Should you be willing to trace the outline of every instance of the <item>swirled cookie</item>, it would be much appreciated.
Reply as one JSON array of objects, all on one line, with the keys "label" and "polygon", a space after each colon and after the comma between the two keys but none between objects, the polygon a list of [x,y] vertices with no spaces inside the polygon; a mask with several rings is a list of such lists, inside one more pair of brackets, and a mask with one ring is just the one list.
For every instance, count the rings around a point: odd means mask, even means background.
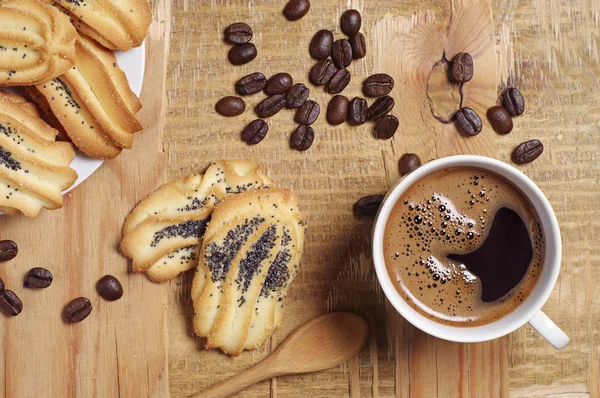
[{"label": "swirled cookie", "polygon": [[304,244],[305,223],[298,209],[296,198],[288,189],[267,189],[250,191],[227,198],[217,205],[205,233],[191,292],[194,308],[194,328],[196,335],[207,338],[206,348],[221,348],[224,352],[237,356],[245,349],[255,349],[265,342],[281,324],[283,314],[282,307],[289,285],[298,272]]},{"label": "swirled cookie", "polygon": [[42,207],[48,209],[58,209],[64,204],[61,192],[71,186],[77,180],[77,174],[69,165],[75,154],[71,144],[55,141],[57,131],[46,124],[25,100],[15,95],[0,91],[0,211],[12,215],[20,212],[31,218],[36,217]]},{"label": "swirled cookie", "polygon": [[114,54],[86,36],[80,36],[75,45],[77,52],[75,65],[64,74],[48,82],[26,88],[32,99],[37,102],[44,112],[53,114],[75,146],[90,157],[105,159],[115,158],[124,148],[131,148],[135,133],[143,128],[135,114],[142,108],[139,99],[131,90],[124,72],[118,66]]},{"label": "swirled cookie", "polygon": [[212,214],[215,205],[225,197],[254,189],[267,188],[272,183],[257,163],[241,160],[215,162],[201,175],[193,175],[165,184],[142,200],[126,218],[123,229],[123,239],[121,243],[121,252],[132,260],[132,268],[134,272],[146,272],[152,280],[161,282],[172,279],[180,273],[195,267],[197,263],[197,256],[204,232]]},{"label": "swirled cookie", "polygon": [[75,48],[74,44],[77,34],[69,19],[53,7],[36,0],[2,0],[0,4],[0,86],[20,86],[38,84],[52,79],[66,72],[75,63]]}]

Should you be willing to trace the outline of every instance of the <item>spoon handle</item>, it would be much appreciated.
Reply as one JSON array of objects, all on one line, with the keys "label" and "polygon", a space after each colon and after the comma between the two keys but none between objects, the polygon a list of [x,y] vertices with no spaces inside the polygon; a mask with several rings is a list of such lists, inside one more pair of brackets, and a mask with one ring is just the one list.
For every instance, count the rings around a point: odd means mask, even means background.
[{"label": "spoon handle", "polygon": [[221,398],[228,397],[242,390],[247,387],[275,376],[273,371],[276,369],[268,369],[270,360],[264,360],[238,375],[220,382],[201,392],[190,396],[193,398]]}]

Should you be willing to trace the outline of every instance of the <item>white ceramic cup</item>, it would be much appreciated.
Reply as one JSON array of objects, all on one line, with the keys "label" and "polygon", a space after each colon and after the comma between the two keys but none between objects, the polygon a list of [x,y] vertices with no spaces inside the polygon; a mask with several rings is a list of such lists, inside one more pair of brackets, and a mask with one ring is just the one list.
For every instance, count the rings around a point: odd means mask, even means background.
[{"label": "white ceramic cup", "polygon": [[[508,334],[522,326],[527,322],[558,350],[565,347],[569,340],[568,336],[549,318],[541,310],[550,295],[558,277],[561,263],[561,242],[559,226],[552,208],[546,197],[533,181],[520,171],[506,163],[486,157],[470,155],[460,155],[435,160],[427,163],[400,180],[389,192],[379,210],[373,230],[372,249],[375,269],[381,286],[387,298],[403,318],[426,333],[445,340],[468,343],[492,340]],[[546,250],[543,264],[539,278],[528,298],[513,311],[497,321],[480,326],[470,327],[453,327],[436,322],[419,313],[406,303],[395,288],[386,268],[383,251],[383,243],[385,228],[392,209],[398,200],[408,187],[425,176],[450,167],[472,167],[491,171],[503,177],[518,187],[534,206],[544,233]]]}]

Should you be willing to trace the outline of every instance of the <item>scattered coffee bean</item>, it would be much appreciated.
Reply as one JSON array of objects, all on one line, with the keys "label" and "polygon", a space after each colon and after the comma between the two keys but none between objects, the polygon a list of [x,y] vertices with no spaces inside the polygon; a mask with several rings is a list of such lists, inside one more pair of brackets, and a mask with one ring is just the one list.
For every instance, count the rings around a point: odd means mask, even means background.
[{"label": "scattered coffee bean", "polygon": [[504,107],[500,106],[494,106],[487,111],[487,116],[493,128],[497,133],[502,134],[507,134],[511,132],[513,128],[513,123],[512,118],[508,111]]},{"label": "scattered coffee bean", "polygon": [[290,21],[295,21],[300,19],[305,16],[308,12],[310,8],[310,0],[290,0],[286,5],[283,11],[284,17]]},{"label": "scattered coffee bean", "polygon": [[473,60],[470,54],[461,52],[454,57],[451,63],[451,78],[456,82],[467,82],[472,79],[474,70],[473,65]]},{"label": "scattered coffee bean", "polygon": [[359,97],[355,97],[349,102],[348,115],[348,123],[352,125],[361,125],[365,123],[367,119],[367,113],[368,105],[366,100]]},{"label": "scattered coffee bean", "polygon": [[219,100],[216,105],[215,108],[218,113],[224,116],[229,117],[237,116],[241,114],[245,111],[245,102],[241,98],[232,96],[226,96]]},{"label": "scattered coffee bean", "polygon": [[385,195],[369,195],[371,196],[366,196],[358,200],[353,206],[353,210],[356,215],[363,216],[375,216],[384,199]]},{"label": "scattered coffee bean", "polygon": [[1,277],[0,280],[0,293],[5,290],[5,285],[3,280],[2,279]]},{"label": "scattered coffee bean", "polygon": [[13,292],[9,290],[3,290],[0,294],[0,310],[8,315],[15,316],[19,314],[22,311],[23,305],[21,301],[17,295]]},{"label": "scattered coffee bean", "polygon": [[301,151],[304,151],[310,148],[314,140],[314,131],[311,126],[306,126],[302,125],[297,128],[292,134],[290,142],[291,148]]},{"label": "scattered coffee bean", "polygon": [[299,108],[305,103],[308,98],[309,94],[309,89],[305,85],[301,83],[297,83],[287,92],[286,97],[286,108]]},{"label": "scattered coffee bean", "polygon": [[97,282],[96,287],[98,294],[106,300],[110,301],[114,301],[120,299],[123,295],[123,288],[121,284],[118,279],[111,275],[106,275]]},{"label": "scattered coffee bean", "polygon": [[330,101],[328,105],[327,112],[327,120],[330,125],[339,125],[343,123],[347,120],[348,114],[349,101],[348,98],[342,95],[335,95]]},{"label": "scattered coffee bean", "polygon": [[456,125],[458,129],[463,135],[470,136],[474,136],[480,133],[482,129],[482,122],[480,118],[477,114],[472,108],[464,107],[456,113]]},{"label": "scattered coffee bean", "polygon": [[399,126],[399,120],[395,116],[391,115],[386,115],[379,120],[376,124],[374,130],[374,137],[378,139],[389,139],[393,137],[397,130]]},{"label": "scattered coffee bean", "polygon": [[351,80],[351,76],[350,72],[346,69],[339,69],[333,76],[329,82],[327,88],[327,92],[331,94],[336,94],[340,93],[347,87]]},{"label": "scattered coffee bean", "polygon": [[341,21],[341,28],[342,32],[349,36],[351,36],[359,32],[361,25],[362,21],[361,14],[356,9],[351,9],[346,11],[342,14]]},{"label": "scattered coffee bean", "polygon": [[244,23],[239,22],[233,24],[226,28],[225,33],[225,41],[230,44],[234,45],[237,44],[241,44],[249,42],[252,38],[253,34],[252,30],[250,26]]},{"label": "scattered coffee bean", "polygon": [[270,117],[274,115],[284,108],[286,104],[286,100],[285,96],[280,94],[281,95],[275,95],[268,97],[262,101],[254,108],[257,115],[261,118],[265,118]]},{"label": "scattered coffee bean", "polygon": [[363,34],[359,32],[354,35],[350,36],[349,41],[351,46],[353,58],[356,59],[361,59],[365,57],[366,53],[366,42]]},{"label": "scattered coffee bean", "polygon": [[309,74],[309,79],[313,84],[318,85],[325,85],[330,81],[336,70],[335,66],[330,59],[323,59],[313,66]]},{"label": "scattered coffee bean", "polygon": [[228,54],[228,58],[230,62],[234,65],[242,65],[252,61],[256,58],[257,54],[257,49],[253,43],[246,43],[242,44],[237,44],[232,47],[231,48]]},{"label": "scattered coffee bean", "polygon": [[520,115],[524,112],[525,108],[525,104],[522,95],[518,89],[514,88],[509,88],[504,91],[502,98],[502,103],[504,107],[509,113],[512,116],[516,116]]},{"label": "scattered coffee bean", "polygon": [[332,49],[331,57],[335,65],[339,68],[345,68],[351,64],[353,58],[352,53],[352,49],[350,43],[346,39],[341,39],[334,42]]},{"label": "scattered coffee bean", "polygon": [[544,148],[542,143],[539,140],[535,139],[523,143],[516,147],[512,154],[512,159],[514,163],[521,164],[525,164],[533,161],[539,157],[542,153]]},{"label": "scattered coffee bean", "polygon": [[387,95],[386,95],[379,98],[368,108],[367,113],[367,120],[376,120],[384,116],[391,111],[395,103],[393,98]]},{"label": "scattered coffee bean", "polygon": [[363,92],[366,96],[373,97],[378,97],[389,94],[392,90],[394,86],[394,81],[392,77],[386,74],[381,73],[372,75],[366,79],[363,83]]},{"label": "scattered coffee bean", "polygon": [[10,240],[0,240],[0,262],[3,262],[11,260],[17,256],[18,252],[18,246],[14,241]]},{"label": "scattered coffee bean", "polygon": [[256,119],[247,125],[244,129],[241,134],[241,139],[249,145],[253,145],[257,144],[262,141],[265,137],[268,131],[268,124],[264,120],[260,119]]},{"label": "scattered coffee bean", "polygon": [[417,154],[411,153],[405,153],[400,157],[399,162],[399,172],[401,177],[408,174],[416,169],[421,166],[421,161]]},{"label": "scattered coffee bean", "polygon": [[293,84],[293,80],[291,75],[287,73],[277,73],[267,80],[267,84],[264,91],[267,95],[271,95],[284,94],[291,88]]},{"label": "scattered coffee bean", "polygon": [[28,273],[26,277],[25,283],[25,287],[30,288],[46,288],[50,286],[53,280],[53,276],[50,271],[44,268],[38,267],[31,269]]},{"label": "scattered coffee bean", "polygon": [[73,300],[65,306],[63,313],[65,321],[69,323],[75,323],[79,322],[83,320],[90,314],[92,310],[92,306],[90,300],[85,297],[80,297]]},{"label": "scattered coffee bean", "polygon": [[334,39],[332,32],[327,30],[319,30],[313,37],[310,43],[309,48],[309,52],[312,58],[319,60],[325,59],[331,55],[332,48]]},{"label": "scattered coffee bean", "polygon": [[235,89],[238,95],[248,95],[257,93],[261,91],[266,87],[267,83],[266,77],[260,72],[256,72],[245,76],[238,80],[235,85]]},{"label": "scattered coffee bean", "polygon": [[296,123],[303,125],[309,125],[315,122],[318,117],[320,113],[320,107],[318,103],[312,100],[308,100],[298,109],[295,115],[294,119]]}]

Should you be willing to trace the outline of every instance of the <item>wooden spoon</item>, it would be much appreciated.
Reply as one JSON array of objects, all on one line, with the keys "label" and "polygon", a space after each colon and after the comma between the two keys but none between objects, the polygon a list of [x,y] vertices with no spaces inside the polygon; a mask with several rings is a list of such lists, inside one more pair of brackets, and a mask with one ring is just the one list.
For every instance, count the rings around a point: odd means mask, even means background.
[{"label": "wooden spoon", "polygon": [[264,380],[280,376],[313,372],[319,371],[334,367],[347,361],[359,352],[366,342],[368,337],[368,325],[362,318],[354,314],[338,312],[320,316],[306,323],[297,329],[266,359],[240,374],[217,384],[202,392],[191,396],[193,397],[212,398],[227,397],[236,393],[249,386]]}]

